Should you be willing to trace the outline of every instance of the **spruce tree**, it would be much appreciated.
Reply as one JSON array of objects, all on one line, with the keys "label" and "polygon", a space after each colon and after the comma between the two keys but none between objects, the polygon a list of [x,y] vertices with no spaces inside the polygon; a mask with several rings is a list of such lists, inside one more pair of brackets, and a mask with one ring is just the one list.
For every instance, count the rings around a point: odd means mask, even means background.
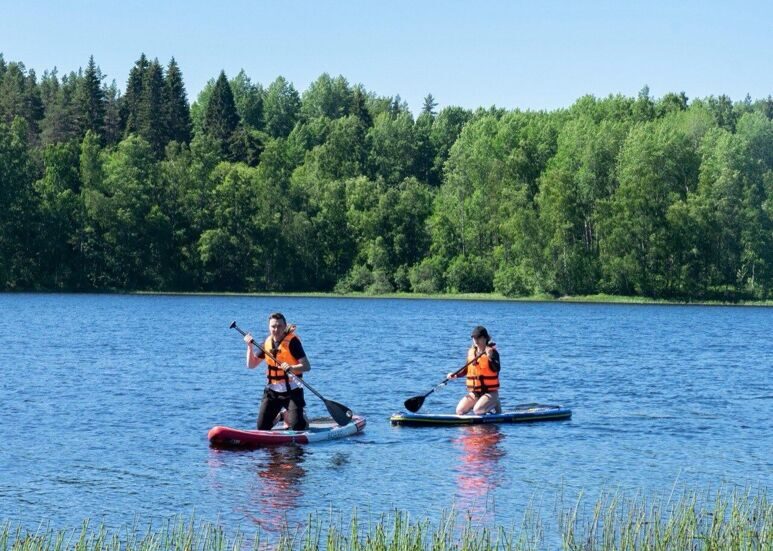
[{"label": "spruce tree", "polygon": [[118,143],[121,139],[123,130],[120,112],[121,94],[114,79],[109,86],[104,86],[103,91],[105,102],[104,133],[103,140],[105,144],[110,145]]},{"label": "spruce tree", "polygon": [[104,136],[105,112],[105,95],[101,85],[102,75],[100,69],[96,66],[93,55],[91,55],[86,70],[78,82],[76,93],[76,101],[79,131],[82,136],[89,130],[101,136]]},{"label": "spruce tree", "polygon": [[164,82],[163,95],[163,111],[165,126],[166,141],[176,141],[180,143],[189,143],[191,138],[191,130],[192,126],[189,107],[181,72],[174,58],[172,58],[168,65]]},{"label": "spruce tree", "polygon": [[219,141],[224,152],[233,134],[237,128],[240,121],[231,88],[224,71],[221,71],[208,102],[205,112],[203,124],[203,131]]},{"label": "spruce tree", "polygon": [[142,91],[138,108],[138,134],[150,144],[157,157],[162,157],[167,142],[166,137],[164,118],[162,112],[162,101],[164,85],[163,69],[156,58],[149,66],[144,75]]},{"label": "spruce tree", "polygon": [[150,66],[144,52],[130,71],[125,94],[121,103],[121,116],[126,135],[139,132],[139,107],[143,91],[143,86],[145,79],[145,74]]}]

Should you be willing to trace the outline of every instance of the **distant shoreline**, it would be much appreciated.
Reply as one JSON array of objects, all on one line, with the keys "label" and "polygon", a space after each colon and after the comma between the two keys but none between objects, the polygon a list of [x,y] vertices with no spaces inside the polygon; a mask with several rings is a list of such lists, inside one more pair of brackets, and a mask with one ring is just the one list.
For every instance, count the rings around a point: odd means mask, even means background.
[{"label": "distant shoreline", "polygon": [[549,295],[537,295],[521,297],[509,297],[496,293],[464,293],[454,294],[444,293],[438,294],[404,293],[373,294],[361,293],[303,292],[187,292],[137,291],[118,294],[186,296],[223,296],[266,297],[315,298],[383,299],[426,300],[452,300],[506,302],[572,303],[585,304],[621,304],[666,305],[723,306],[750,306],[769,307],[773,306],[773,300],[759,301],[740,301],[736,302],[712,300],[699,301],[664,299],[655,299],[646,297],[606,295],[605,294],[553,297]]},{"label": "distant shoreline", "polygon": [[80,291],[54,290],[0,290],[0,295],[28,294],[99,295],[175,296],[252,297],[324,298],[362,299],[438,300],[545,303],[608,304],[635,305],[690,306],[722,306],[773,307],[773,300],[745,300],[739,301],[658,299],[636,296],[622,296],[602,294],[553,297],[547,294],[518,297],[509,297],[496,293],[441,293],[435,294],[398,292],[383,294],[370,294],[363,292],[342,293],[328,292],[245,292],[191,291],[128,291],[106,290]]}]

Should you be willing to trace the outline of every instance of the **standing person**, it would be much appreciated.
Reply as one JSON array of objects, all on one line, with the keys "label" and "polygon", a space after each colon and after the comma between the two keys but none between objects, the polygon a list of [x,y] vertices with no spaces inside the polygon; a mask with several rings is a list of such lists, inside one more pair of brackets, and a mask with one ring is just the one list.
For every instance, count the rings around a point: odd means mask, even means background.
[{"label": "standing person", "polygon": [[303,388],[288,372],[300,377],[311,369],[310,365],[300,340],[294,331],[294,326],[288,327],[285,317],[282,313],[276,312],[269,315],[269,333],[262,347],[276,358],[277,362],[266,356],[262,350],[252,344],[253,337],[249,333],[243,338],[247,344],[247,367],[253,369],[265,359],[267,366],[267,381],[260,407],[257,423],[258,430],[271,430],[277,415],[284,407],[286,411],[284,417],[286,425],[293,430],[304,430],[307,426],[303,411],[305,404]]},{"label": "standing person", "polygon": [[447,377],[451,380],[465,375],[468,392],[459,402],[456,408],[456,415],[462,415],[471,411],[475,414],[482,415],[490,412],[501,413],[501,406],[499,398],[499,383],[500,361],[499,354],[485,327],[477,325],[471,333],[472,345],[468,351],[467,358],[468,365],[463,369],[454,373],[449,373]]}]

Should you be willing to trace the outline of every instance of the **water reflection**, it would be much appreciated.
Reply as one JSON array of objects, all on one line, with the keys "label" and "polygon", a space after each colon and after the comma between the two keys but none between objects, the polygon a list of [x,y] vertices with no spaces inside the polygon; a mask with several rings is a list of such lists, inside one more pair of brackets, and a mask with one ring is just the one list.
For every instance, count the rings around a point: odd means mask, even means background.
[{"label": "water reflection", "polygon": [[459,433],[453,440],[454,448],[460,450],[459,461],[457,467],[457,493],[455,499],[457,508],[466,512],[472,521],[483,521],[486,514],[493,513],[493,491],[500,485],[502,478],[500,460],[507,454],[500,444],[504,436],[499,427],[495,425],[474,425],[459,428]]},{"label": "water reflection", "polygon": [[251,520],[262,529],[271,532],[276,532],[290,525],[288,514],[296,508],[302,495],[302,482],[307,470],[303,467],[305,452],[303,446],[291,445],[292,446],[269,447],[262,450],[255,481],[250,497],[250,503],[245,506],[245,516]]}]

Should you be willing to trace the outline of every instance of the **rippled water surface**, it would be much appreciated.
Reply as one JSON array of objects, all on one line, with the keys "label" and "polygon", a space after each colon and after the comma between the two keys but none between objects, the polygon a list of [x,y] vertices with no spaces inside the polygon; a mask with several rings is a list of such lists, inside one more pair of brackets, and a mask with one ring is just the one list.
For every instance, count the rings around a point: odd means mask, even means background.
[{"label": "rippled water surface", "polygon": [[[530,506],[554,518],[557,500],[596,494],[603,489],[663,496],[677,486],[706,491],[722,486],[767,488],[773,478],[773,392],[771,381],[773,310],[761,308],[647,306],[323,298],[36,295],[0,295],[0,519],[33,527],[44,521],[58,528],[76,528],[85,517],[116,527],[184,514],[246,528],[258,526],[271,531],[281,522],[298,523],[314,512],[378,516],[397,507],[417,516],[435,518],[452,505],[476,518],[510,525]],[[268,312],[281,309],[297,326],[313,368],[307,379],[327,398],[346,404],[369,421],[363,435],[307,447],[282,447],[245,452],[225,452],[209,449],[205,432],[215,424],[253,428],[263,382],[261,373],[244,368],[244,347],[239,335],[227,328],[232,321],[263,335]],[[485,324],[502,354],[503,407],[525,402],[561,403],[573,409],[571,421],[479,427],[412,428],[389,426],[388,417],[410,396],[423,393],[464,362],[472,326]],[[429,396],[422,412],[450,412],[464,391],[459,381]],[[323,403],[307,392],[310,416],[326,415]]]}]

